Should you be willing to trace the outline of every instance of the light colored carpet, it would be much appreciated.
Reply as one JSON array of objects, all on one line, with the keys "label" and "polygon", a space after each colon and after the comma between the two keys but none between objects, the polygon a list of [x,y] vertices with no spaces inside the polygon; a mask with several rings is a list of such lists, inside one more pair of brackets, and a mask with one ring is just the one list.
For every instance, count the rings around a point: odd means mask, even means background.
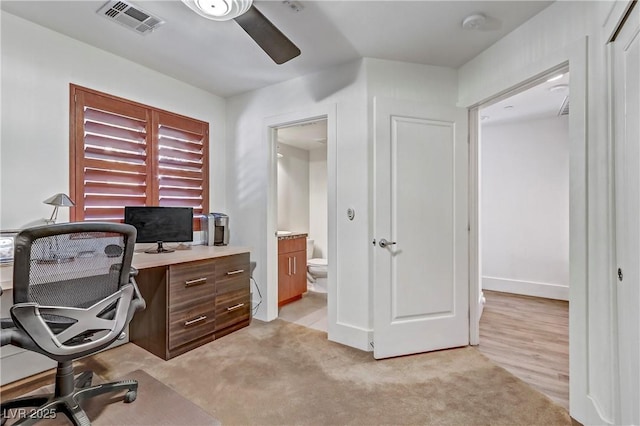
[{"label": "light colored carpet", "polygon": [[[114,402],[113,407],[120,409],[135,408],[141,424],[185,424],[186,419],[169,403],[164,403],[155,385],[164,383],[226,425],[254,425],[427,424],[480,425],[484,424],[543,425],[572,424],[567,411],[490,361],[474,348],[464,348],[375,361],[370,354],[327,341],[326,333],[278,320],[267,323],[254,320],[251,326],[168,361],[164,361],[133,344],[126,344],[76,362],[76,371],[90,369],[109,381],[139,373],[133,370],[142,369],[158,380],[153,386],[141,385],[138,400],[132,405]],[[133,405],[150,397],[159,408],[152,413],[145,412],[149,407]],[[127,413],[115,420],[110,424],[136,424]],[[12,398],[20,394],[2,394],[3,398]],[[163,414],[164,410],[171,410],[171,415]],[[208,424],[195,421],[190,424]]]},{"label": "light colored carpet", "polygon": [[491,424],[527,425],[548,425],[571,424],[570,418],[565,410],[470,347],[376,361],[371,354],[328,341],[325,333],[279,320],[266,323],[254,320],[251,326],[166,362],[147,356],[145,351],[131,344],[114,349],[91,360],[106,373],[119,370],[119,366],[140,364],[150,374],[199,406],[226,425],[270,425],[413,424],[472,425]]}]

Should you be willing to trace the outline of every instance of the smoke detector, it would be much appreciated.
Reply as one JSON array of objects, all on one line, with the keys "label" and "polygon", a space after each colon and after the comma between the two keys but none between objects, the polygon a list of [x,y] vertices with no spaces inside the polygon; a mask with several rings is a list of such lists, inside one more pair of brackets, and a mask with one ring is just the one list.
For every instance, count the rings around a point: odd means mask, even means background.
[{"label": "smoke detector", "polygon": [[569,87],[567,84],[559,84],[553,86],[548,89],[551,92],[561,92],[568,91]]},{"label": "smoke detector", "polygon": [[130,3],[119,0],[111,0],[104,4],[96,13],[106,18],[114,21],[140,34],[146,34],[152,31],[159,26],[165,23],[161,18],[154,16],[138,7]]},{"label": "smoke detector", "polygon": [[486,21],[486,17],[482,14],[474,14],[465,18],[462,23],[462,28],[472,30],[477,30],[481,28]]}]

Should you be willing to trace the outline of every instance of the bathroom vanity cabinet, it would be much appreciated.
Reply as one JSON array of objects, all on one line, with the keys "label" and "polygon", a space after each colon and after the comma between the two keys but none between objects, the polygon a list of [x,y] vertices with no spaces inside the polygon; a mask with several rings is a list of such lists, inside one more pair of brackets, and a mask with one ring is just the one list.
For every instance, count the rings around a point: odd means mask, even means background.
[{"label": "bathroom vanity cabinet", "polygon": [[306,274],[307,266],[306,243],[306,234],[297,234],[278,238],[278,305],[281,306],[294,301],[300,299],[307,290],[307,279]]}]

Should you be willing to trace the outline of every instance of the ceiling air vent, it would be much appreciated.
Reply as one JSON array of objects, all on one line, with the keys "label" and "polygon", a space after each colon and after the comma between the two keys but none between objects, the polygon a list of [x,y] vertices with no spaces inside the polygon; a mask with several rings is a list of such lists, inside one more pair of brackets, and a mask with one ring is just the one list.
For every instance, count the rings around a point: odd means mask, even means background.
[{"label": "ceiling air vent", "polygon": [[152,31],[165,22],[161,19],[146,12],[130,3],[123,1],[115,1],[111,0],[104,4],[96,13],[108,19],[113,20],[124,26],[133,30],[140,34],[145,34]]},{"label": "ceiling air vent", "polygon": [[558,117],[559,116],[569,115],[569,96],[566,96],[564,99],[562,104],[558,113]]}]

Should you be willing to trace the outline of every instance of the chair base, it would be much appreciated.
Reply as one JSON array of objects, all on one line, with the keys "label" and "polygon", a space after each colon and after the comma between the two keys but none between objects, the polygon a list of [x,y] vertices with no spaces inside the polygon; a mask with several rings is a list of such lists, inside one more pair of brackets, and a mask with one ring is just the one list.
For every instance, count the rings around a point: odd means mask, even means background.
[{"label": "chair base", "polygon": [[[84,372],[74,380],[71,372],[73,388],[70,392],[59,392],[67,386],[61,385],[62,382],[68,382],[67,373],[60,375],[61,365],[66,363],[60,363],[58,369],[58,375],[56,379],[56,392],[51,394],[28,396],[0,403],[1,421],[3,426],[10,416],[10,410],[14,410],[15,416],[19,418],[15,425],[31,425],[43,419],[51,419],[56,417],[58,413],[63,413],[75,425],[90,425],[91,423],[85,412],[80,406],[81,401],[107,393],[127,391],[123,398],[125,403],[133,402],[137,396],[138,383],[134,380],[127,380],[90,386],[93,375],[91,371]],[[66,369],[67,365],[61,366]]]}]

